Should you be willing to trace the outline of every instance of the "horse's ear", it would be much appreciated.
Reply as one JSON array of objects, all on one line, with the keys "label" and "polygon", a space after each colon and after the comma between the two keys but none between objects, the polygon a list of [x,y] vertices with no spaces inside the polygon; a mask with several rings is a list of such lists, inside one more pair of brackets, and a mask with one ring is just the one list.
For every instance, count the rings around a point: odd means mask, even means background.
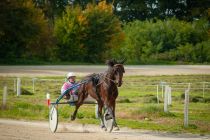
[{"label": "horse's ear", "polygon": [[110,59],[112,60],[107,60],[106,63],[107,65],[112,67],[116,64],[116,60],[114,59]]},{"label": "horse's ear", "polygon": [[126,58],[122,58],[124,59],[118,61],[119,64],[124,64],[126,62]]}]

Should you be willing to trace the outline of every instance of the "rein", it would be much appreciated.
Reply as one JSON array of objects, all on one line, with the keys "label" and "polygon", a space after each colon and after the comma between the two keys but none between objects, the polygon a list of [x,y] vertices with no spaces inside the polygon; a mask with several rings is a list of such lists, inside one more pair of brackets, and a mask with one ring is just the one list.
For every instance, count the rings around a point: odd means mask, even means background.
[{"label": "rein", "polygon": [[115,80],[113,80],[107,77],[108,76],[102,76],[105,78],[109,80],[114,83],[115,83]]},{"label": "rein", "polygon": [[[115,84],[116,84],[115,80],[113,80],[109,78],[108,77],[103,75],[103,78],[104,78],[107,79]],[[97,86],[103,83],[106,83],[104,84],[109,85],[104,81],[106,80],[102,79],[104,80],[102,81],[95,86]],[[102,74],[101,73],[101,75],[102,75]]]},{"label": "rein", "polygon": [[[114,83],[115,84],[117,84],[115,80],[109,78],[105,75],[101,73],[100,75],[102,75],[103,79],[104,80],[96,85],[97,86],[103,83],[103,82],[107,84],[105,85],[108,85],[104,79],[106,79]],[[114,67],[123,65],[121,64],[115,64]]]}]

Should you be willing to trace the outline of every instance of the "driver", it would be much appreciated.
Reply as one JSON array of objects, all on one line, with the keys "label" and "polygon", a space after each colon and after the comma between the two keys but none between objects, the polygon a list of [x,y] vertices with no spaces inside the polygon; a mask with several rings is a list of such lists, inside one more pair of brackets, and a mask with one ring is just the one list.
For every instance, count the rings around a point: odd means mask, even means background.
[{"label": "driver", "polygon": [[[76,81],[76,77],[75,73],[71,72],[69,72],[68,74],[67,72],[66,79],[67,77],[67,82],[65,82],[61,88],[61,94],[63,94],[66,90],[70,88],[76,84],[77,84]],[[74,101],[78,99],[77,95],[77,91],[79,87],[78,86],[69,91],[69,93],[65,94],[63,98],[67,100],[69,100],[72,95],[72,100]]]}]

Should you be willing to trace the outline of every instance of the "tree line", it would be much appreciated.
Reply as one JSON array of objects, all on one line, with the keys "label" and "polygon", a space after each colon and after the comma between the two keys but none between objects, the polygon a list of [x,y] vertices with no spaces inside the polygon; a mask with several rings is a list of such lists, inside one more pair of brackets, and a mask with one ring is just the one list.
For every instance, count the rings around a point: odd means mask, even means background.
[{"label": "tree line", "polygon": [[197,1],[197,0],[141,0],[105,0],[40,0],[4,0],[0,2],[0,57],[0,63],[4,64],[27,63],[39,63],[71,62],[100,63],[109,58],[127,58],[127,62],[133,64],[170,63],[210,63],[210,3],[206,0]]}]

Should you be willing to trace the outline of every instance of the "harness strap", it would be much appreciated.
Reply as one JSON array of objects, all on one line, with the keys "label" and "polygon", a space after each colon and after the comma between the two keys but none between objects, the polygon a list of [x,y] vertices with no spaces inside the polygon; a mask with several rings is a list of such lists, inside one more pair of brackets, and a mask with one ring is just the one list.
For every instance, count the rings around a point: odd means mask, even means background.
[{"label": "harness strap", "polygon": [[114,83],[115,83],[115,80],[113,80],[105,76],[102,76],[105,78],[109,80]]},{"label": "harness strap", "polygon": [[101,81],[99,84],[100,78],[100,74],[96,74],[93,78],[95,86],[96,91],[96,95],[97,95],[99,101],[102,102],[102,100],[99,93],[97,86],[103,83]]}]

